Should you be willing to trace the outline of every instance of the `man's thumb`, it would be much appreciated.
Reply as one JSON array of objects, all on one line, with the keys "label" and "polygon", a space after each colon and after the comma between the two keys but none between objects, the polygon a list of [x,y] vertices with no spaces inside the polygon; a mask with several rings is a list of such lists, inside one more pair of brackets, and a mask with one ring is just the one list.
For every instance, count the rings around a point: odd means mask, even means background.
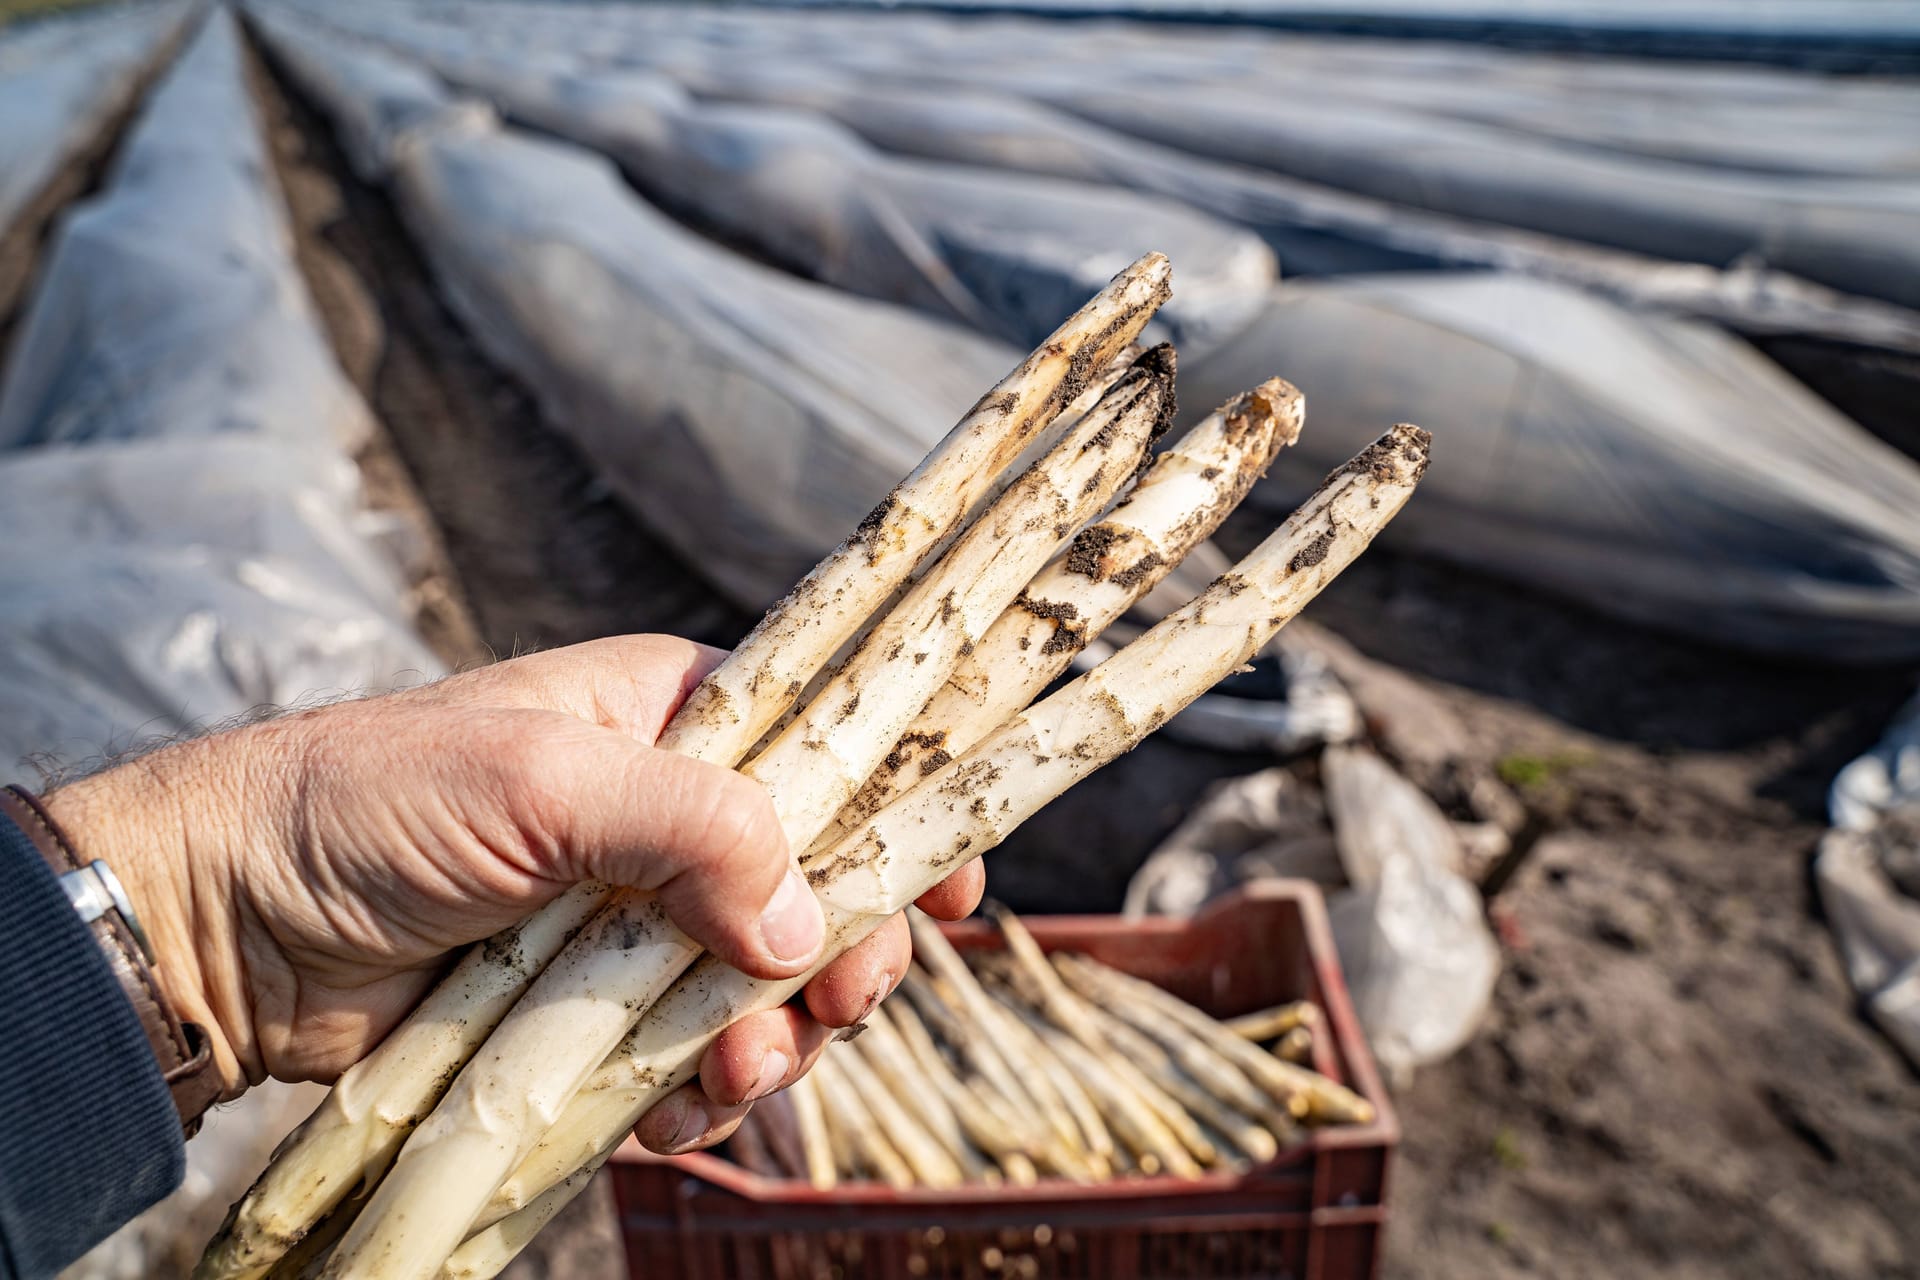
[{"label": "man's thumb", "polygon": [[612,757],[577,777],[563,845],[578,877],[657,891],[670,917],[693,939],[731,965],[759,978],[789,977],[806,970],[817,957],[825,933],[821,909],[792,858],[772,801],[763,787],[738,773],[638,743],[610,731],[594,730],[596,753]]}]

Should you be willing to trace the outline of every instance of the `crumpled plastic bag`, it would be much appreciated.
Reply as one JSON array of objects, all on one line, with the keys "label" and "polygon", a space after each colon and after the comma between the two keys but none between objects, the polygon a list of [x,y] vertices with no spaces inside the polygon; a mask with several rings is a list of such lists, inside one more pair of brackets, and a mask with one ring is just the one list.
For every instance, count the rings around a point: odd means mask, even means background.
[{"label": "crumpled plastic bag", "polygon": [[1877,746],[1842,769],[1830,789],[1830,817],[1836,827],[1822,841],[1813,867],[1820,897],[1854,988],[1862,996],[1867,1014],[1916,1067],[1920,1067],[1920,697],[1905,706]]},{"label": "crumpled plastic bag", "polygon": [[1888,811],[1920,802],[1920,696],[1914,697],[1897,715],[1877,746],[1848,764],[1837,774],[1829,790],[1829,818],[1835,827],[1851,830],[1868,830]]},{"label": "crumpled plastic bag", "polygon": [[1130,918],[1158,915],[1185,916],[1249,880],[1274,877],[1308,879],[1324,885],[1338,883],[1344,878],[1322,800],[1284,769],[1275,768],[1216,784],[1145,862],[1128,885],[1122,912]]},{"label": "crumpled plastic bag", "polygon": [[1448,820],[1432,801],[1371,751],[1362,747],[1333,747],[1322,755],[1323,780],[1341,861],[1353,889],[1329,898],[1329,916],[1354,1006],[1388,1079],[1405,1080],[1416,1066],[1445,1058],[1468,1040],[1484,1019],[1500,969],[1499,949],[1487,925],[1479,891],[1460,874],[1464,852]]},{"label": "crumpled plastic bag", "polygon": [[1128,887],[1127,915],[1189,915],[1203,903],[1249,880],[1270,876],[1308,878],[1328,889],[1329,916],[1349,991],[1376,1058],[1391,1081],[1404,1085],[1415,1067],[1445,1058],[1467,1041],[1485,1017],[1501,964],[1498,947],[1485,921],[1480,893],[1461,873],[1465,853],[1453,823],[1420,791],[1366,747],[1330,746],[1322,755],[1324,802],[1279,768],[1218,784],[1148,860]]}]

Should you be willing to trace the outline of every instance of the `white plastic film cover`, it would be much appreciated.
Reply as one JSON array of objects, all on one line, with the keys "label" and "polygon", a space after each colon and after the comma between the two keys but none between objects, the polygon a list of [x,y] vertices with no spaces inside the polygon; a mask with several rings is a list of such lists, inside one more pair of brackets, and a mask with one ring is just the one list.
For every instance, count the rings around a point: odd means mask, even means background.
[{"label": "white plastic film cover", "polygon": [[394,170],[400,205],[449,298],[486,349],[534,390],[550,420],[572,435],[626,504],[720,588],[748,608],[764,608],[844,536],[978,397],[1017,363],[1018,351],[966,330],[789,277],[702,240],[636,199],[608,162],[573,147],[479,126],[434,132],[403,150]]},{"label": "white plastic film cover", "polygon": [[100,196],[77,209],[61,226],[10,355],[6,385],[0,389],[0,449],[40,443],[249,432],[356,448],[371,430],[366,407],[336,366],[295,263],[286,218],[244,80],[236,27],[227,10],[215,9],[145,105]]},{"label": "white plastic film cover", "polygon": [[1198,406],[1281,370],[1307,397],[1310,425],[1248,502],[1279,517],[1320,477],[1397,421],[1416,421],[1434,432],[1434,459],[1420,493],[1385,534],[1386,540],[1580,600],[1596,609],[1737,647],[1832,661],[1899,661],[1920,655],[1920,467],[1854,425],[1744,344],[1704,325],[1630,313],[1591,296],[1541,281],[1498,275],[1406,276],[1286,285],[1261,319],[1225,348],[1182,366],[1183,401]]},{"label": "white plastic film cover", "polygon": [[1278,274],[1273,252],[1256,235],[1172,201],[1104,185],[920,161],[881,153],[830,119],[798,110],[697,102],[666,78],[651,73],[540,74],[505,58],[434,62],[458,86],[485,95],[512,117],[615,158],[648,197],[741,241],[800,274],[849,291],[929,311],[1027,347],[1042,340],[1069,313],[1145,251],[1166,252],[1179,266],[1178,288],[1158,318],[1165,336],[1194,353],[1250,321]]},{"label": "white plastic film cover", "polygon": [[117,10],[104,15],[48,19],[26,34],[0,38],[0,178],[0,231],[5,231],[54,176],[96,137],[128,100],[165,41],[177,31],[187,11],[181,5],[163,5],[150,10]]}]

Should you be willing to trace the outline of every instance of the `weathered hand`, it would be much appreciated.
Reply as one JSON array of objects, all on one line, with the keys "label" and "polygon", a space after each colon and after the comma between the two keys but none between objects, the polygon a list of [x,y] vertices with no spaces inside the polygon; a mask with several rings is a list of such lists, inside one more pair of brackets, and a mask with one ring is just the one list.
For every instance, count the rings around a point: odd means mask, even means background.
[{"label": "weathered hand", "polygon": [[[413,691],[300,712],[170,747],[56,790],[47,802],[84,852],[114,865],[156,945],[160,982],[183,1017],[206,1026],[231,1091],[266,1077],[329,1080],[370,1050],[419,999],[460,947],[492,935],[586,878],[658,891],[678,925],[728,962],[759,977],[785,977],[806,969],[820,947],[820,914],[810,894],[787,887],[790,857],[766,793],[748,778],[649,746],[719,653],[667,636],[608,639],[505,662]],[[702,1081],[667,1100],[641,1128],[650,1145],[677,1150],[719,1139],[745,1112],[738,1104],[791,1082],[827,1042],[830,1028],[857,1022],[904,972],[910,947],[898,920],[823,971],[806,989],[806,1007],[747,1018],[718,1039],[703,1061]],[[961,916],[978,900],[982,879],[972,867],[922,902],[936,915]]]}]

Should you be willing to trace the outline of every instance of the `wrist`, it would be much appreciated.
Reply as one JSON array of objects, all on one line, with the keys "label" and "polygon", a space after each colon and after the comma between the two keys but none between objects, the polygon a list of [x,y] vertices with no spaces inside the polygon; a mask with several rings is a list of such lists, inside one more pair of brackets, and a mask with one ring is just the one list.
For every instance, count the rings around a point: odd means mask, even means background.
[{"label": "wrist", "polygon": [[105,860],[119,878],[152,946],[154,980],[180,1022],[197,1024],[208,1038],[224,1099],[231,1099],[264,1076],[253,1052],[237,946],[225,807],[197,742],[173,747],[66,785],[44,798],[44,804],[84,860]]}]

